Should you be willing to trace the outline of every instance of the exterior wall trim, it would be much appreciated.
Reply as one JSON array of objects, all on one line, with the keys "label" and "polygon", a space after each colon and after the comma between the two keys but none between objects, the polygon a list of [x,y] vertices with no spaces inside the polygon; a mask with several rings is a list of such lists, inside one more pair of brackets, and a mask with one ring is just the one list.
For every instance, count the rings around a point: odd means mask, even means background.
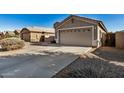
[{"label": "exterior wall trim", "polygon": [[94,34],[94,26],[92,26],[92,47],[94,44],[93,45],[94,42],[94,37],[95,39]]},{"label": "exterior wall trim", "polygon": [[69,28],[57,29],[57,31],[62,30],[66,30],[77,29],[84,28],[95,27],[93,26],[84,26],[82,27],[75,27]]}]

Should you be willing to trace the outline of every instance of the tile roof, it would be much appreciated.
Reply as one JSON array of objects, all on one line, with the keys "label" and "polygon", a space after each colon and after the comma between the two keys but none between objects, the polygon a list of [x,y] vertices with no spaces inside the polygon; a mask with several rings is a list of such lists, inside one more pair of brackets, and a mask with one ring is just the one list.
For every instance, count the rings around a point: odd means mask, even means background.
[{"label": "tile roof", "polygon": [[47,32],[54,33],[56,31],[52,28],[41,27],[37,27],[33,26],[34,27],[27,27],[22,29],[28,29],[29,31],[42,32]]}]

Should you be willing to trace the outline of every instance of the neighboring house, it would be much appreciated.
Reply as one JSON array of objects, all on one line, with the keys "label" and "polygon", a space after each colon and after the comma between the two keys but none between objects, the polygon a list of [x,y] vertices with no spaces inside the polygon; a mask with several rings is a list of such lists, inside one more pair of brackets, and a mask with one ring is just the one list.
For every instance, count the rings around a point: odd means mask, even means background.
[{"label": "neighboring house", "polygon": [[20,35],[21,39],[22,39],[28,42],[50,42],[54,40],[54,38],[55,34],[54,29],[41,27],[26,27],[28,28],[23,28],[20,33]]},{"label": "neighboring house", "polygon": [[75,16],[76,15],[71,15],[61,22],[57,22],[54,24],[55,32],[55,39],[58,44],[69,45],[74,45],[85,46],[100,47],[100,46],[105,44],[106,37],[107,31],[107,30],[105,26],[102,21],[92,19],[83,17]]},{"label": "neighboring house", "polygon": [[5,34],[4,34],[6,38],[13,37],[15,37],[15,33],[12,31],[5,31]]}]

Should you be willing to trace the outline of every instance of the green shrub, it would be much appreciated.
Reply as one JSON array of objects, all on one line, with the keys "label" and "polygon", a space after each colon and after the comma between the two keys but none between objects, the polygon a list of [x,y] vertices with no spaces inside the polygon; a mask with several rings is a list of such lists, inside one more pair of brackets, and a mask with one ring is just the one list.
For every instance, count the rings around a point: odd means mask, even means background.
[{"label": "green shrub", "polygon": [[24,41],[23,41],[18,38],[4,38],[6,39],[2,39],[0,43],[2,49],[5,50],[9,51],[10,50],[14,50],[23,48],[25,46]]}]

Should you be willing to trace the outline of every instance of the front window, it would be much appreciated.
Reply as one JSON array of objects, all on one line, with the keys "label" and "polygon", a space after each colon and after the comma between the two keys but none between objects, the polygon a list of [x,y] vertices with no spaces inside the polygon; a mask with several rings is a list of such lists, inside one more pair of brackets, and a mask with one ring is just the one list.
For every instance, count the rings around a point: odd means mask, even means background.
[{"label": "front window", "polygon": [[38,39],[38,35],[36,35],[36,39]]}]

